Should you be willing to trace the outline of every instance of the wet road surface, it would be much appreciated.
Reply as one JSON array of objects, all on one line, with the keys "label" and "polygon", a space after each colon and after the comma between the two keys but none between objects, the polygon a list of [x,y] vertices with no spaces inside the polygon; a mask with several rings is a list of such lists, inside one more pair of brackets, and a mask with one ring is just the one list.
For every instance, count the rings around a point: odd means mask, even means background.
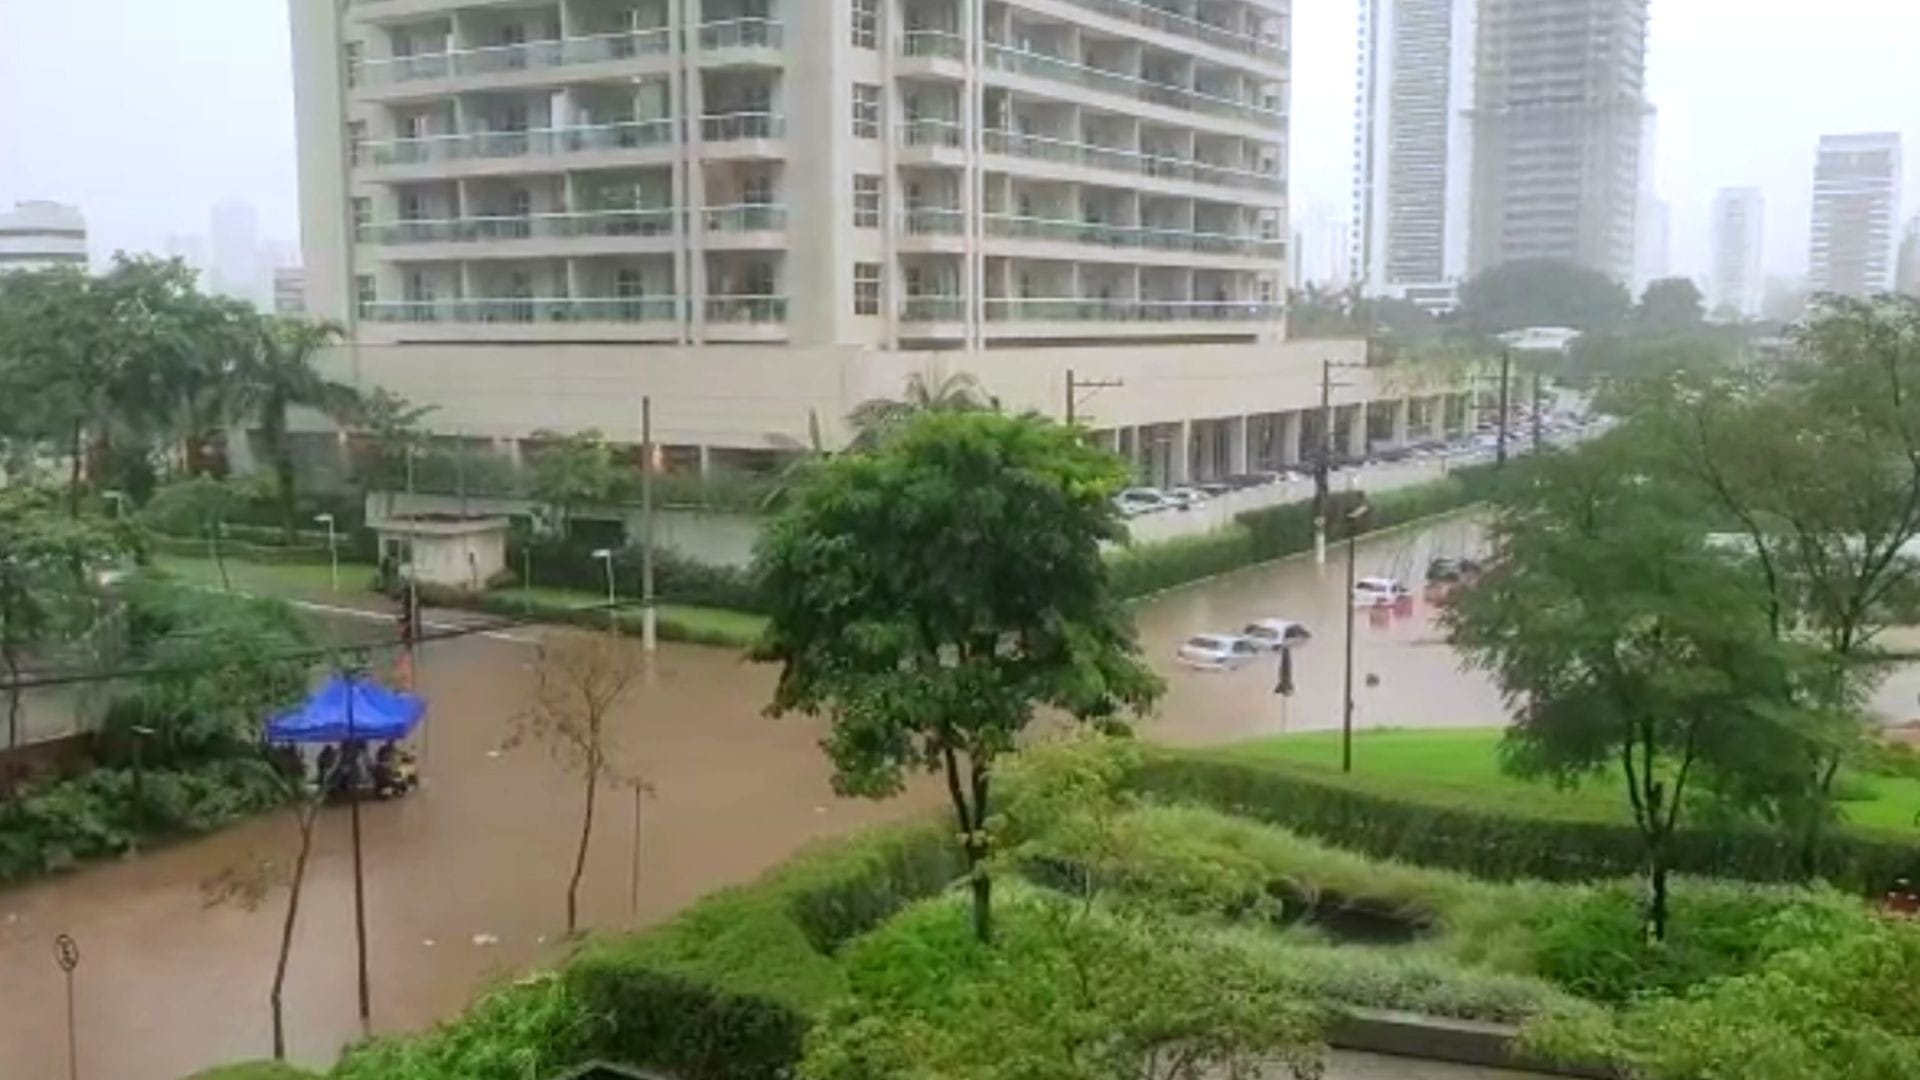
[{"label": "wet road surface", "polygon": [[[423,754],[424,791],[397,803],[369,804],[364,810],[374,1031],[414,1030],[459,1010],[479,988],[559,955],[565,879],[581,813],[581,789],[537,748],[500,751],[514,713],[526,704],[534,629],[433,644],[424,655],[420,685],[433,704]],[[295,835],[285,813],[141,857],[0,892],[0,1080],[65,1076],[63,992],[49,943],[58,932],[73,933],[83,953],[77,984],[82,1076],[112,1080],[172,1080],[206,1065],[269,1054],[267,1001],[285,894],[256,911],[202,906],[201,881],[268,851],[289,858]],[[925,782],[888,804],[833,797],[814,722],[761,717],[775,674],[728,651],[665,645],[653,684],[632,694],[619,713],[620,762],[654,784],[643,811],[638,911],[628,911],[633,802],[625,791],[603,796],[583,892],[583,921],[592,928],[625,928],[659,921],[715,888],[749,879],[813,840],[939,805],[939,791]],[[1138,614],[1143,647],[1170,682],[1159,716],[1142,727],[1148,737],[1188,745],[1339,726],[1345,551],[1336,547],[1324,568],[1297,558],[1177,591],[1145,604]],[[347,816],[337,809],[323,817],[289,974],[286,1011],[293,1058],[324,1066],[357,1034]],[[1421,602],[1414,616],[1356,624],[1357,726],[1483,726],[1500,721],[1499,698],[1479,673],[1463,672]],[[1304,621],[1316,638],[1296,653],[1297,694],[1287,702],[1273,695],[1274,661],[1225,674],[1180,670],[1171,661],[1178,642],[1197,631],[1231,631],[1259,616]],[[1474,522],[1464,518],[1362,541],[1357,573],[1395,575],[1417,587],[1429,556],[1471,553],[1480,539]],[[346,638],[391,633],[390,624],[334,619],[327,625]]]}]

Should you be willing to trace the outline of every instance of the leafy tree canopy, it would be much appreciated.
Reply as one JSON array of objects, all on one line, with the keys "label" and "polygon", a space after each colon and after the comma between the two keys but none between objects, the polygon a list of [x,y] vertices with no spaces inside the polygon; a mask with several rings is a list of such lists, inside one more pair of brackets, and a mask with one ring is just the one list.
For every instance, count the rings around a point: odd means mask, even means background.
[{"label": "leafy tree canopy", "polygon": [[1565,327],[1592,332],[1617,326],[1632,309],[1632,298],[1625,288],[1604,274],[1565,262],[1546,260],[1523,260],[1498,265],[1474,277],[1462,288],[1462,321],[1481,333],[1489,334],[1529,327]]},{"label": "leafy tree canopy", "polygon": [[1691,279],[1683,277],[1672,277],[1651,281],[1644,291],[1637,312],[1638,320],[1647,327],[1665,331],[1682,331],[1700,326],[1705,320],[1704,297]]}]

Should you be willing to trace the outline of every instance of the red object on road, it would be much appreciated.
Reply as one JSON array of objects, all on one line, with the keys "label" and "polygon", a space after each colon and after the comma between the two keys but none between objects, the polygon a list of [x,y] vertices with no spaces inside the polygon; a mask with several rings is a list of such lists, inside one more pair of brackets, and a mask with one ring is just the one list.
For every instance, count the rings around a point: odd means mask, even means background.
[{"label": "red object on road", "polygon": [[1393,605],[1384,602],[1373,605],[1369,610],[1369,624],[1374,627],[1386,627],[1390,625],[1393,612]]},{"label": "red object on road", "polygon": [[1393,611],[1395,615],[1404,617],[1412,615],[1414,611],[1414,599],[1411,593],[1402,593],[1393,601]]}]

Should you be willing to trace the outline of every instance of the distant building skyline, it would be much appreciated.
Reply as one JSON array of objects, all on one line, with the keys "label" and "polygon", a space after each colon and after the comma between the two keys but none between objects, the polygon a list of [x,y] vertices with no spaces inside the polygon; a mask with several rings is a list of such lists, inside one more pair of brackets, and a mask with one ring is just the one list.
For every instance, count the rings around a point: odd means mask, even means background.
[{"label": "distant building skyline", "polygon": [[1907,225],[1901,239],[1896,269],[1895,291],[1905,295],[1920,298],[1920,213],[1916,213]]},{"label": "distant building skyline", "polygon": [[1822,136],[1816,163],[1809,262],[1809,284],[1814,291],[1860,296],[1892,288],[1901,180],[1901,141],[1898,133],[1884,132]]},{"label": "distant building skyline", "polygon": [[1744,317],[1758,316],[1764,298],[1765,284],[1763,265],[1765,233],[1765,196],[1757,187],[1726,187],[1717,192],[1712,215],[1710,245],[1712,261],[1708,277],[1708,306],[1710,311],[1730,310]]}]

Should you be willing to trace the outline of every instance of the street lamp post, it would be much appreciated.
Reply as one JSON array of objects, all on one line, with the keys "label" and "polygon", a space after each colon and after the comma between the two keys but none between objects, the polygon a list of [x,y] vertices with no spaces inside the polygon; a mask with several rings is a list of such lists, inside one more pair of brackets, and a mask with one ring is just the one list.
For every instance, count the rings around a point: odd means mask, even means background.
[{"label": "street lamp post", "polygon": [[1352,770],[1352,750],[1354,695],[1353,689],[1354,627],[1353,596],[1357,546],[1357,535],[1361,521],[1370,511],[1364,503],[1349,510],[1345,517],[1347,533],[1346,606],[1342,731],[1342,771],[1349,774]]},{"label": "street lamp post", "polygon": [[330,560],[330,589],[336,593],[339,589],[339,563],[337,549],[336,519],[332,513],[323,513],[315,516],[314,521],[325,525],[327,532],[327,543]]},{"label": "street lamp post", "polygon": [[614,552],[609,548],[601,548],[592,552],[592,558],[604,561],[606,578],[608,614],[610,633],[618,634],[618,618],[614,561]]}]

